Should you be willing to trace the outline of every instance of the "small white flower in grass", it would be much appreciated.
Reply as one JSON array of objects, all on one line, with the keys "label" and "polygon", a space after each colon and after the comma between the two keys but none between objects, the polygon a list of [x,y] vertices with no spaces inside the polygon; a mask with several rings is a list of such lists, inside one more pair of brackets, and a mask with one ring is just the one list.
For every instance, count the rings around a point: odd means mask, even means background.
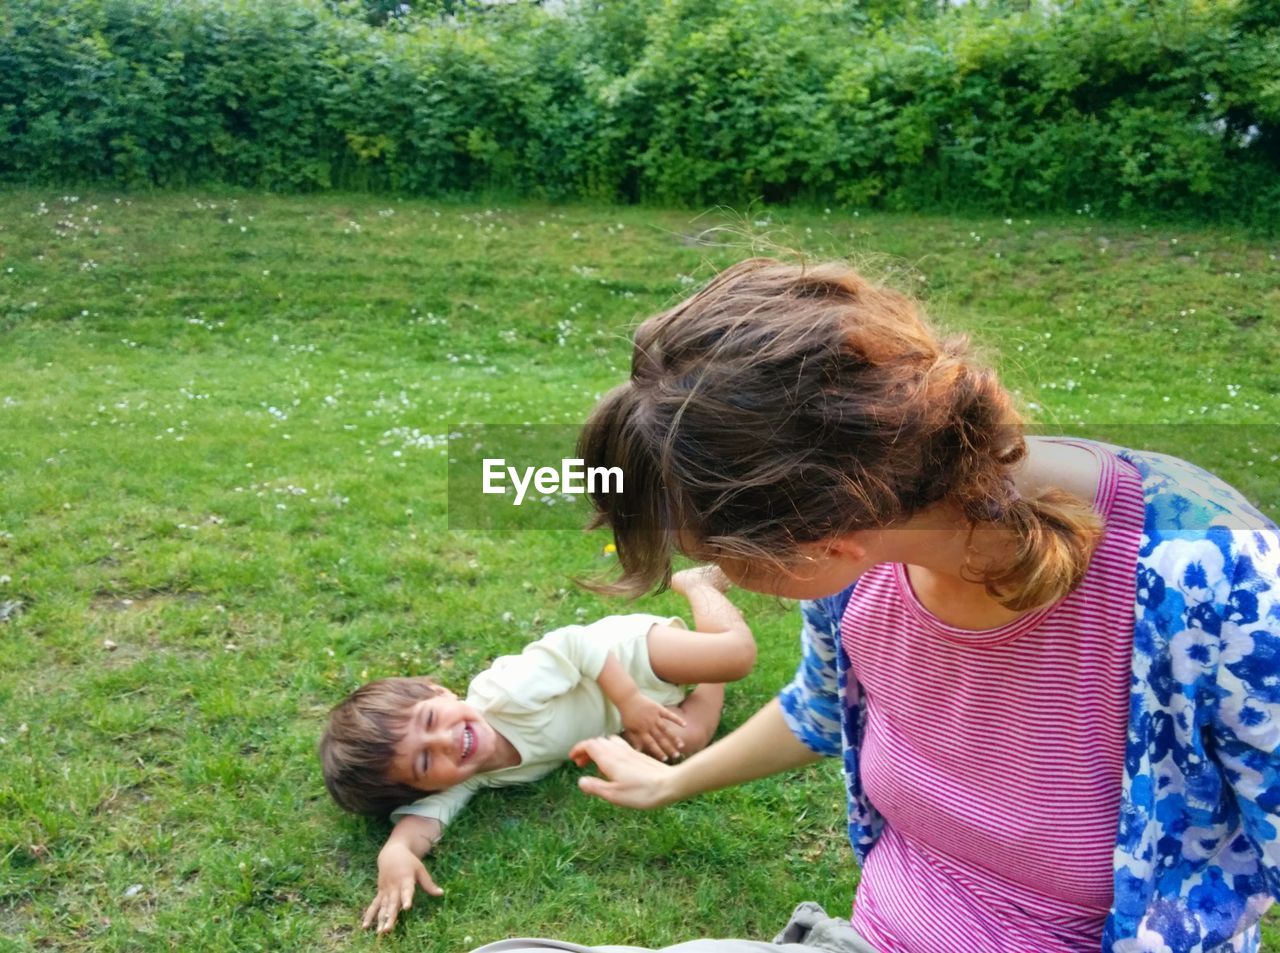
[{"label": "small white flower in grass", "polygon": [[127,888],[123,893],[124,898],[131,898],[140,893],[143,889],[143,885],[139,883],[135,883]]}]

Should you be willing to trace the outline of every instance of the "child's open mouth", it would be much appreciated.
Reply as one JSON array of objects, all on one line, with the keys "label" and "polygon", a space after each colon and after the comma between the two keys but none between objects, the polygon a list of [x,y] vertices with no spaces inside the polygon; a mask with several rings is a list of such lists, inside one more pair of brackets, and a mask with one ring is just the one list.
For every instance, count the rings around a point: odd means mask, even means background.
[{"label": "child's open mouth", "polygon": [[467,760],[474,749],[475,745],[475,737],[474,732],[470,725],[465,725],[463,731],[461,761]]}]

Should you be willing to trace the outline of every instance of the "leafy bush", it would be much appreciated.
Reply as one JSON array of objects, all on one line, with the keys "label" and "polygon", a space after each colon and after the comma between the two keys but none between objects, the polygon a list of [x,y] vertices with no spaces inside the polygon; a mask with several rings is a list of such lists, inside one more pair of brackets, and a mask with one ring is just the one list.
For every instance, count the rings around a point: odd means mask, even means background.
[{"label": "leafy bush", "polygon": [[3,0],[0,23],[0,178],[24,182],[97,182],[129,187],[217,182],[275,190],[388,189],[423,194],[495,190],[526,195],[688,203],[804,200],[922,209],[1072,210],[1183,215],[1280,228],[1280,22],[1263,0],[1237,2],[1090,0],[1012,12],[993,2],[925,15],[931,4],[851,0],[656,0],[582,3],[558,14],[527,4],[499,8],[433,3],[426,14],[381,16],[384,5],[312,0]]}]

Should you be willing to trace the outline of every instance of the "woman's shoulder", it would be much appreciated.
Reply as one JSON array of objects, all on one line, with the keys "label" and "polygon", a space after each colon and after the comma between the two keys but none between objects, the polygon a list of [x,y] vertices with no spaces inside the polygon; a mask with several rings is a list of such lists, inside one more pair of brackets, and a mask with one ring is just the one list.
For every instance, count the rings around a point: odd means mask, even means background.
[{"label": "woman's shoulder", "polygon": [[1218,476],[1192,462],[1164,453],[1103,445],[1136,469],[1142,481],[1148,530],[1179,532],[1207,531],[1215,528],[1231,530],[1276,530],[1276,524],[1265,515],[1237,489]]},{"label": "woman's shoulder", "polygon": [[1114,448],[1116,455],[1134,465],[1142,479],[1145,509],[1144,529],[1139,549],[1137,594],[1139,651],[1156,652],[1163,644],[1173,655],[1175,672],[1188,684],[1210,674],[1213,666],[1196,664],[1195,659],[1229,661],[1243,644],[1264,641],[1271,646],[1280,635],[1280,530],[1241,493],[1215,475],[1190,462],[1165,454]]},{"label": "woman's shoulder", "polygon": [[1166,453],[1133,449],[1095,441],[1088,441],[1095,447],[1111,454],[1135,468],[1141,482],[1144,508],[1143,535],[1139,559],[1151,568],[1151,557],[1173,543],[1177,549],[1209,547],[1218,551],[1221,557],[1210,561],[1229,573],[1239,554],[1255,554],[1264,560],[1280,547],[1280,534],[1274,521],[1262,513],[1244,494],[1221,478],[1194,463]]},{"label": "woman's shoulder", "polygon": [[832,634],[837,631],[846,608],[856,586],[856,581],[840,592],[815,599],[801,601],[801,611],[806,627],[823,633]]}]

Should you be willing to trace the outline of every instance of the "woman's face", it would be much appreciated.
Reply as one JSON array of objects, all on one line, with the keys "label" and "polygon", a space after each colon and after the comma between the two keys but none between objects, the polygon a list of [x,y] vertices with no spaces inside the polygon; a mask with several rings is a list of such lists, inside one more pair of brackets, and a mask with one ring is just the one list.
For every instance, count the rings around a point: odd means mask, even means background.
[{"label": "woman's face", "polygon": [[814,599],[835,594],[846,588],[878,561],[869,556],[859,533],[839,539],[804,545],[785,568],[767,565],[761,566],[740,558],[726,557],[714,561],[738,588],[791,599]]}]

